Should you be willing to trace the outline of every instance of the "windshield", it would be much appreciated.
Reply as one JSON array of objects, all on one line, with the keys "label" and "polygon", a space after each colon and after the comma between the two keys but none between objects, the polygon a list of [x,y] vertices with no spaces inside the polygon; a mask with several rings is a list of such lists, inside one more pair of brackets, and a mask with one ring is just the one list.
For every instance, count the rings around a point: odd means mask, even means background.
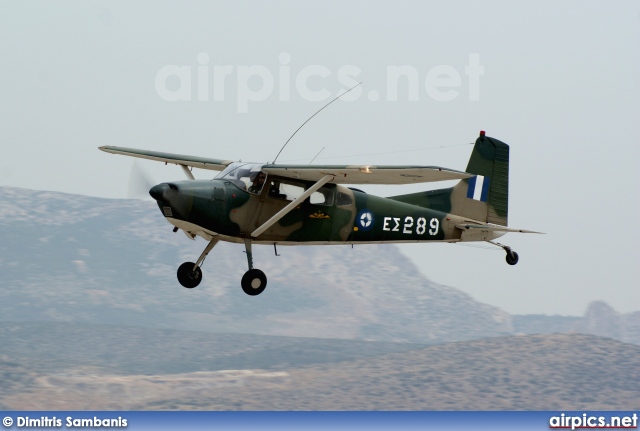
[{"label": "windshield", "polygon": [[259,193],[266,179],[266,173],[261,172],[262,164],[247,163],[241,162],[235,162],[230,164],[219,174],[214,178],[219,179],[223,179],[233,183],[242,190],[248,191],[252,193]]}]

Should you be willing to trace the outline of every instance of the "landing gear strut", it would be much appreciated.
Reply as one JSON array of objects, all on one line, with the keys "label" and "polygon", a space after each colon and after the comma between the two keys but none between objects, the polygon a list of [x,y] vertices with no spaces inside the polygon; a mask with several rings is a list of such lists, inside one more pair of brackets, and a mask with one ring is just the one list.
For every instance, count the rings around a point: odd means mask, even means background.
[{"label": "landing gear strut", "polygon": [[[254,296],[258,295],[265,290],[267,283],[267,279],[263,271],[253,268],[252,249],[251,239],[247,238],[244,240],[249,270],[243,276],[241,282],[242,289],[247,295]],[[208,254],[219,241],[213,238],[208,244],[196,262],[185,262],[178,268],[177,277],[180,284],[186,288],[194,288],[199,285],[202,279],[202,275],[201,266]]]},{"label": "landing gear strut", "polygon": [[249,238],[245,238],[244,242],[246,251],[249,270],[243,275],[241,282],[242,289],[247,295],[254,296],[258,295],[265,290],[267,283],[267,279],[263,271],[253,268],[253,263],[251,245],[251,241]]},{"label": "landing gear strut", "polygon": [[510,265],[515,265],[518,263],[519,259],[519,255],[508,246],[496,242],[490,241],[486,241],[488,242],[504,249],[506,253],[506,262]]},{"label": "landing gear strut", "polygon": [[215,239],[212,239],[198,259],[196,263],[188,262],[183,263],[178,269],[177,276],[179,283],[186,288],[194,288],[199,285],[202,279],[202,272],[200,266],[203,262],[208,254],[219,241]]}]

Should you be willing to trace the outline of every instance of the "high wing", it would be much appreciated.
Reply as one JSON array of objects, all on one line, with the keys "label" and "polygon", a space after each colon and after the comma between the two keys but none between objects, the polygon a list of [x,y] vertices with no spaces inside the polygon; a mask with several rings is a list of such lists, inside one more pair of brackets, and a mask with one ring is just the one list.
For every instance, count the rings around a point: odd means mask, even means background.
[{"label": "high wing", "polygon": [[332,183],[341,184],[407,184],[451,180],[470,178],[474,175],[463,172],[435,166],[428,166],[398,165],[394,166],[376,165],[299,165],[267,164],[262,167],[263,171],[269,174],[315,182],[327,175],[333,176]]},{"label": "high wing", "polygon": [[[337,184],[406,184],[463,179],[474,176],[465,172],[434,166],[399,165],[395,166],[381,165],[307,165],[266,164],[261,167],[265,173],[289,178],[317,182],[329,174],[332,178],[330,182]],[[215,159],[113,146],[103,146],[98,149],[109,153],[124,155],[190,167],[221,171],[234,161],[219,159]]]},{"label": "high wing", "polygon": [[98,149],[110,153],[124,155],[168,163],[204,169],[220,171],[224,170],[226,166],[234,161],[228,160],[216,159],[160,152],[112,146],[103,146]]}]

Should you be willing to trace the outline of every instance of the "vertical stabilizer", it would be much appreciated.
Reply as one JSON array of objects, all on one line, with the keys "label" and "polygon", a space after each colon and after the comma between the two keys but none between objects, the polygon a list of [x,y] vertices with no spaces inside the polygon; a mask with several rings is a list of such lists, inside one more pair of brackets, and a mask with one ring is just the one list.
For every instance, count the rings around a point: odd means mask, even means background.
[{"label": "vertical stabilizer", "polygon": [[480,132],[480,136],[476,141],[465,172],[475,175],[468,179],[462,180],[452,188],[442,189],[391,197],[392,199],[461,216],[472,220],[506,226],[508,221],[508,191],[509,169],[509,146],[499,140],[485,136],[485,132]]},{"label": "vertical stabilizer", "polygon": [[[465,192],[464,200],[461,202],[460,196],[456,196],[462,213],[451,211],[457,214],[463,215],[490,223],[507,226],[508,218],[508,193],[509,171],[509,146],[499,140],[486,136],[482,131],[476,142],[467,167],[466,172],[477,175],[469,179],[463,180],[454,188],[454,195],[459,195],[461,191]],[[468,211],[476,216],[467,215]]]}]

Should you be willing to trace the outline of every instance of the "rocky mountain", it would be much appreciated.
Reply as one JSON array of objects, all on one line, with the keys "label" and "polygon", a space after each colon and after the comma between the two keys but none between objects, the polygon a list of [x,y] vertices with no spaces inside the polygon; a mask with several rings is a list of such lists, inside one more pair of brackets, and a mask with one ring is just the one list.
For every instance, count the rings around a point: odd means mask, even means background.
[{"label": "rocky mountain", "polygon": [[[242,246],[220,243],[203,264],[204,281],[196,290],[179,287],[174,273],[180,262],[195,260],[206,244],[173,232],[152,201],[104,199],[0,187],[0,409],[520,409],[638,409],[639,347],[602,336],[639,344],[640,313],[619,314],[602,302],[592,304],[584,317],[548,316],[511,316],[495,307],[479,303],[459,290],[430,282],[393,246],[281,247],[277,258],[272,247],[260,246],[254,248],[254,262],[270,276],[267,290],[258,297],[246,297],[238,284],[247,264]],[[557,332],[570,334],[513,335]]]},{"label": "rocky mountain", "polygon": [[259,334],[428,343],[471,339],[514,333],[510,316],[497,308],[478,302],[459,290],[430,282],[392,245],[313,247],[279,247],[279,258],[269,246],[254,246],[254,264],[269,276],[268,289],[259,297],[247,297],[240,288],[239,281],[246,268],[246,259],[241,245],[221,243],[210,253],[203,267],[204,280],[198,288],[190,290],[180,287],[175,276],[176,266],[185,261],[194,261],[206,245],[203,240],[191,241],[180,233],[173,233],[153,201],[113,200],[11,188],[0,188],[0,319],[4,321],[47,321],[122,324],[148,327]]},{"label": "rocky mountain", "polygon": [[603,302],[593,302],[583,317],[534,315],[512,316],[495,307],[480,303],[459,290],[431,282],[393,245],[279,247],[279,258],[269,246],[254,246],[255,266],[265,271],[270,279],[267,290],[259,297],[248,297],[240,290],[239,281],[247,266],[242,245],[221,243],[210,253],[203,267],[204,280],[198,288],[189,291],[179,286],[174,273],[181,262],[195,260],[206,246],[204,240],[191,241],[179,232],[174,234],[153,201],[103,199],[59,193],[0,187],[0,321],[40,321],[121,324],[147,327],[305,337],[316,337],[423,343],[446,342],[521,333],[527,334],[569,332],[587,333],[640,344],[640,312],[620,314]]},{"label": "rocky mountain", "polygon": [[597,335],[611,338],[630,343],[640,344],[640,312],[634,312],[622,314],[617,312],[610,306],[602,301],[594,301],[588,307],[584,316],[559,316],[537,315],[526,315],[512,316],[513,327],[517,333],[536,334],[544,334],[574,332]]}]

